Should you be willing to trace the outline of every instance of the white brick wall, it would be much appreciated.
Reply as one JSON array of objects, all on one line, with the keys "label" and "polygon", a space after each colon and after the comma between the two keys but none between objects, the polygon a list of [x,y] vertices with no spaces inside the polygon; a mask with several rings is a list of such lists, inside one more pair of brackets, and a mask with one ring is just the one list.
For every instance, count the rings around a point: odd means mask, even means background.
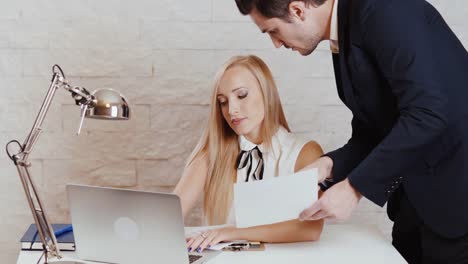
[{"label": "white brick wall", "polygon": [[[58,91],[45,123],[44,131],[31,157],[33,164],[32,172],[53,222],[69,221],[64,185],[69,182],[157,191],[171,191],[180,177],[185,160],[197,141],[206,118],[213,75],[218,67],[232,55],[253,53],[263,58],[270,66],[277,81],[283,103],[292,129],[300,134],[317,140],[327,152],[340,146],[349,138],[351,113],[339,102],[334,82],[331,58],[326,43],[321,44],[318,51],[306,58],[284,50],[275,50],[267,37],[261,34],[249,18],[239,15],[233,0],[204,0],[198,1],[140,0],[132,1],[104,0],[96,1],[22,0],[12,1],[2,0],[0,12],[0,143],[4,144],[11,139],[23,140],[30,128],[49,85],[51,66],[56,63],[60,64],[73,84],[89,88],[112,87],[125,94],[132,106],[133,120],[126,122],[102,122],[86,120],[81,136],[74,135],[78,124],[79,110],[65,91]],[[32,220],[15,168],[3,153],[0,157],[0,258],[2,263],[15,263],[19,246],[18,239]],[[468,43],[468,2],[464,0],[432,0],[466,47]],[[351,221],[376,225],[388,236],[391,228],[383,210],[364,199]],[[195,208],[187,224],[199,224],[200,208]]]}]

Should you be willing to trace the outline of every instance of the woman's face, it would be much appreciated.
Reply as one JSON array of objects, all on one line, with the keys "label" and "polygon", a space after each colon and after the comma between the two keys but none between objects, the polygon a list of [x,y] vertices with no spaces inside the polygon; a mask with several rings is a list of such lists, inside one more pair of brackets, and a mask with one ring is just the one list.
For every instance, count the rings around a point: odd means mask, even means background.
[{"label": "woman's face", "polygon": [[233,66],[226,71],[222,77],[218,88],[217,99],[222,111],[223,117],[237,135],[244,135],[250,141],[257,144],[262,142],[260,131],[264,118],[264,104],[261,90],[257,81],[253,74],[247,68],[240,66]]}]

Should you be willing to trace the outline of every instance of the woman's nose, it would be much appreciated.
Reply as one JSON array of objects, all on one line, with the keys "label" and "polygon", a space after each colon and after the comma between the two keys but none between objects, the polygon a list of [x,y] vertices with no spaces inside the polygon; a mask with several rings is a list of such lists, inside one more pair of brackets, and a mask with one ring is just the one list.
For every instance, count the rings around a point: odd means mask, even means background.
[{"label": "woman's nose", "polygon": [[232,116],[234,116],[238,114],[239,112],[239,104],[234,102],[233,102],[229,104],[229,114]]}]

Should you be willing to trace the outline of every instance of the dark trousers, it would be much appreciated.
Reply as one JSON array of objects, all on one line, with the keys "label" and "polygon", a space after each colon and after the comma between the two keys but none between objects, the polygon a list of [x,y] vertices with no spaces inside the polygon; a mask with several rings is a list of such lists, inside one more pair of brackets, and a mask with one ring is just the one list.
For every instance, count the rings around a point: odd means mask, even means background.
[{"label": "dark trousers", "polygon": [[424,224],[409,201],[402,187],[402,185],[391,197],[388,204],[388,213],[390,218],[394,223],[392,234],[393,239],[392,243],[394,246],[409,264],[449,264],[468,263],[468,234],[458,238],[450,239],[443,237],[435,233]]}]

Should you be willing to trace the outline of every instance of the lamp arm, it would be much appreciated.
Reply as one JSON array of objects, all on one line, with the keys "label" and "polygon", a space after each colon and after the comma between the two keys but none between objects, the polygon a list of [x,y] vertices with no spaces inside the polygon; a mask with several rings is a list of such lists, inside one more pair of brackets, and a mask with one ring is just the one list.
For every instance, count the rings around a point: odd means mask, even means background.
[{"label": "lamp arm", "polygon": [[[35,185],[28,168],[31,167],[31,163],[27,160],[42,130],[42,125],[57,89],[62,88],[70,92],[78,105],[89,105],[93,103],[94,98],[85,88],[79,87],[73,87],[69,85],[61,69],[58,65],[54,65],[53,70],[53,76],[47,93],[31,130],[21,146],[17,140],[10,141],[6,147],[7,154],[14,163],[17,168],[19,176],[29,204],[43,247],[46,264],[50,255],[59,259],[62,258],[54,232],[48,219],[41,200],[39,196]],[[18,153],[13,155],[10,153],[9,146],[12,143],[17,143],[19,147]]]},{"label": "lamp arm", "polygon": [[[88,106],[93,104],[95,100],[93,96],[83,87],[73,87],[69,85],[62,72],[60,68],[60,72],[54,72],[50,86],[42,105],[31,130],[23,144],[22,151],[24,156],[23,159],[27,159],[27,157],[30,153],[38,137],[42,130],[42,124],[48,111],[54,96],[57,89],[62,88],[66,90],[71,93],[77,105],[84,105]],[[54,68],[60,66],[54,65]]]},{"label": "lamp arm", "polygon": [[22,146],[22,152],[16,155],[21,154],[21,159],[26,160],[32,149],[39,135],[42,130],[42,124],[49,109],[52,100],[58,87],[59,75],[55,73],[52,79],[50,86],[37,116],[32,127],[30,132],[26,138]]}]

